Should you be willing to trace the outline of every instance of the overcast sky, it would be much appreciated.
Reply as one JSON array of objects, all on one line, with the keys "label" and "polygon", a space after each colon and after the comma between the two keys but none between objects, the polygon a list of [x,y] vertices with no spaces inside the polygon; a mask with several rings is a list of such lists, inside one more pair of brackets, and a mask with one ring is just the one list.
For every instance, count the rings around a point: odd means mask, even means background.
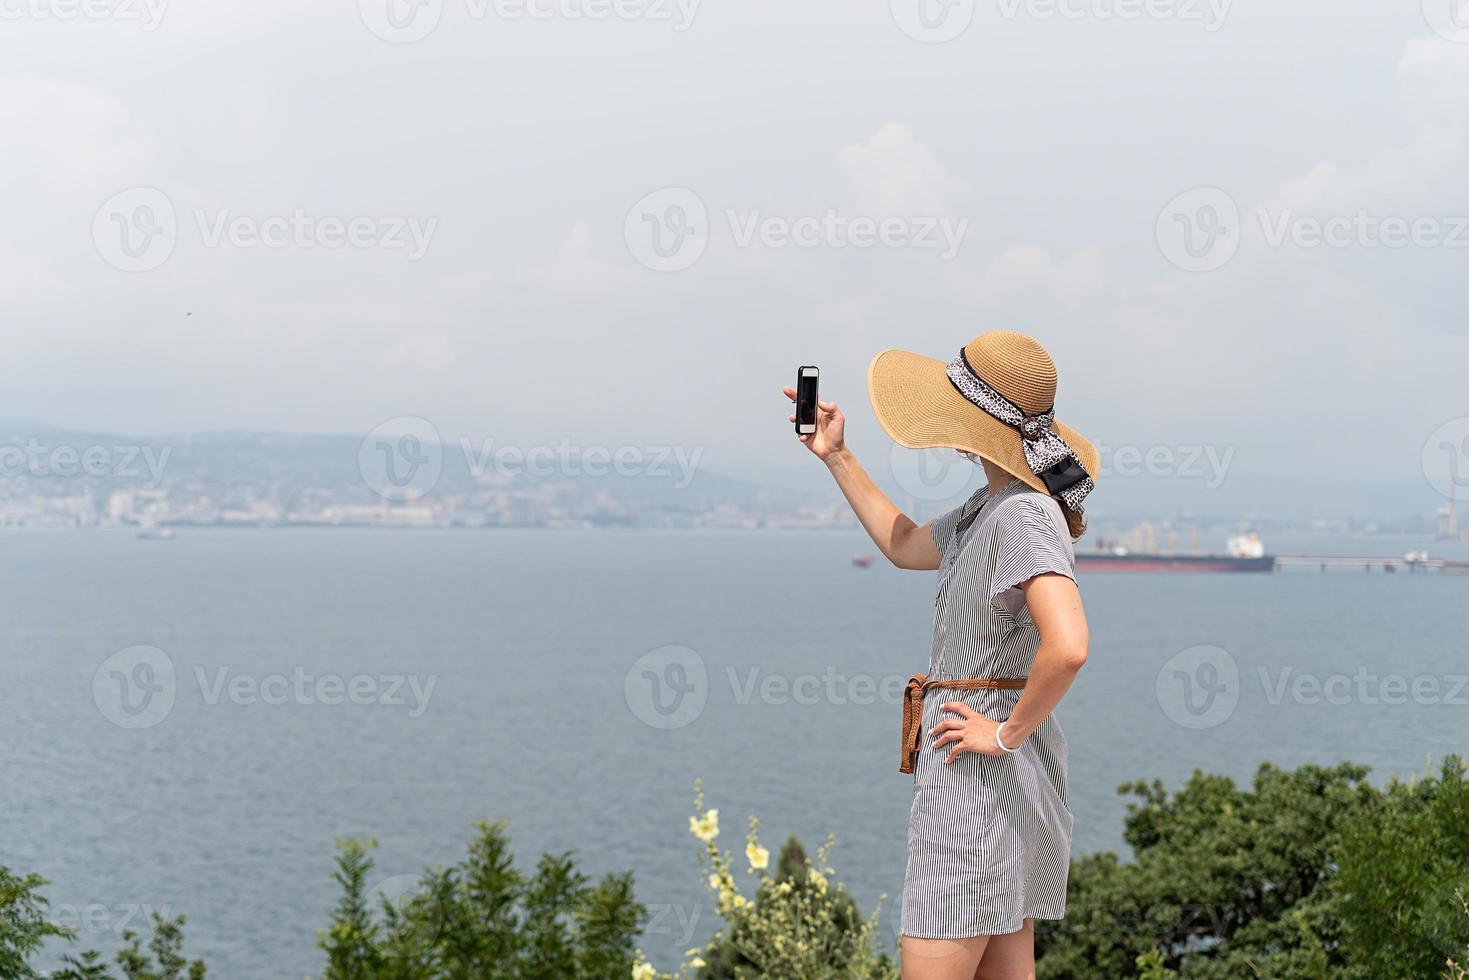
[{"label": "overcast sky", "polygon": [[[892,345],[946,358],[982,329],[1026,329],[1047,344],[1061,368],[1060,416],[1107,447],[1208,446],[1233,451],[1239,471],[1419,478],[1424,441],[1444,422],[1468,415],[1469,30],[1455,33],[1450,0],[1124,0],[893,0],[525,0],[211,0],[33,0],[0,0],[0,309],[6,377],[0,412],[76,427],[142,433],[228,429],[365,432],[392,416],[426,417],[450,440],[466,434],[514,445],[702,445],[710,469],[761,472],[803,465],[777,393],[801,363],[821,365],[824,391],[853,415],[851,440],[869,459],[889,456],[864,396],[865,365]],[[1336,245],[1314,243],[1313,226],[1338,235]]]}]

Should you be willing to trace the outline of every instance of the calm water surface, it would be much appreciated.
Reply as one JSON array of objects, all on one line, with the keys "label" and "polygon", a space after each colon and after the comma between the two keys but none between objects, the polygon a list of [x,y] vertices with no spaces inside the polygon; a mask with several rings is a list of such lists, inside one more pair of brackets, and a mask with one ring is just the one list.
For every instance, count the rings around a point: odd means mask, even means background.
[{"label": "calm water surface", "polygon": [[[334,837],[373,835],[382,880],[459,859],[475,819],[508,819],[522,865],[544,851],[574,850],[590,874],[631,868],[655,919],[642,947],[664,969],[713,930],[686,824],[698,776],[737,854],[748,814],[759,814],[767,844],[794,833],[813,846],[835,832],[834,865],[865,908],[900,891],[910,781],[897,773],[900,680],[926,666],[932,575],[849,565],[866,540],[846,533],[218,531],[184,531],[172,542],[148,542],[119,531],[12,533],[0,537],[0,741],[3,751],[0,864],[45,875],[56,917],[81,929],[80,945],[112,950],[148,909],[188,916],[187,949],[221,978],[297,977],[321,971],[314,940],[336,898],[331,876]],[[1178,783],[1199,766],[1247,780],[1259,763],[1363,761],[1384,778],[1469,749],[1469,659],[1462,627],[1469,577],[1292,574],[1241,576],[1092,575],[1082,582],[1094,636],[1091,660],[1059,713],[1070,743],[1076,851],[1119,848],[1125,803],[1115,786],[1141,776]],[[162,650],[174,670],[173,706],[154,726],[133,731],[115,724],[119,680],[98,670],[112,654],[141,644]],[[292,687],[297,674],[358,684],[358,703],[326,704]],[[677,673],[643,655],[669,645],[684,647]],[[161,675],[123,671],[129,683],[161,684]],[[1420,687],[1400,702],[1391,676]],[[672,715],[650,708],[655,693]]]}]

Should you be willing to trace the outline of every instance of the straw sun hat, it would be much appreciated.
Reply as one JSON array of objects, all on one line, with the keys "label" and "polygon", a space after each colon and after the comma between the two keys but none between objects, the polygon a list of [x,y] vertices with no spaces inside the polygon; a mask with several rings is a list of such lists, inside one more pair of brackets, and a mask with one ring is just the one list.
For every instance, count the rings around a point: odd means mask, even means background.
[{"label": "straw sun hat", "polygon": [[970,452],[994,463],[1033,488],[1058,497],[1078,511],[1099,473],[1098,450],[1075,430],[1053,419],[1058,371],[1044,348],[1030,336],[1010,331],[991,331],[974,338],[951,363],[896,349],[882,351],[871,362],[868,374],[869,396],[879,423],[898,444],[913,449],[944,447]]}]

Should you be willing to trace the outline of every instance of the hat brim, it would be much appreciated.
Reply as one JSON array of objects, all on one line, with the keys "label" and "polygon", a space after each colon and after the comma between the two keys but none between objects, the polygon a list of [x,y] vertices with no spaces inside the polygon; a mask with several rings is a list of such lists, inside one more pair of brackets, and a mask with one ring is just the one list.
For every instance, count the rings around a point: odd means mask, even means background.
[{"label": "hat brim", "polygon": [[[993,417],[964,397],[947,377],[947,362],[892,348],[875,355],[868,369],[868,393],[875,415],[886,432],[897,443],[910,449],[949,448],[970,452],[992,462],[1035,489],[1048,493],[1043,480],[1029,469],[1019,431]],[[1091,442],[1058,420],[1052,427],[1071,447],[1089,476],[1096,482],[1099,471],[1099,454]]]}]

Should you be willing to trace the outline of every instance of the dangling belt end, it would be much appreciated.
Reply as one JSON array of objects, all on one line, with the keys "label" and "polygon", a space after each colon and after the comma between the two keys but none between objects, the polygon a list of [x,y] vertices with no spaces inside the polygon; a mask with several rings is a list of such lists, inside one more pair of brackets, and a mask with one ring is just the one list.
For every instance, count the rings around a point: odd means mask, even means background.
[{"label": "dangling belt end", "polygon": [[912,676],[905,686],[902,703],[902,741],[899,773],[910,774],[914,772],[920,744],[924,697],[930,689],[939,688],[959,690],[1019,690],[1025,688],[1026,678],[1007,679],[977,678],[931,680],[927,675],[919,673]]}]

